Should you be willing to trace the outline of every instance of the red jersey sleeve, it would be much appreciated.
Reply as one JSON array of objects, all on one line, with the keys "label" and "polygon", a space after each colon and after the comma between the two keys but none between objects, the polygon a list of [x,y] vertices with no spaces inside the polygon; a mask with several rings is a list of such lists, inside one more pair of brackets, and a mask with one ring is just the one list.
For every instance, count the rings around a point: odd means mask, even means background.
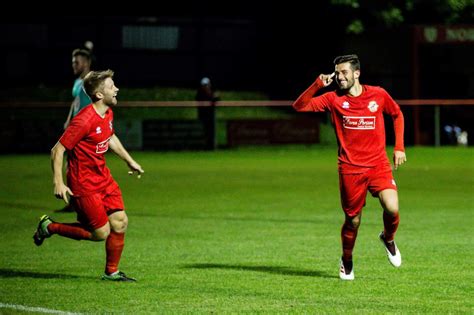
[{"label": "red jersey sleeve", "polygon": [[388,93],[382,87],[381,89],[385,99],[384,112],[391,116],[392,116],[394,126],[395,136],[395,145],[394,150],[401,151],[405,151],[404,146],[404,117],[399,106]]},{"label": "red jersey sleeve", "polygon": [[304,91],[292,105],[295,110],[301,112],[306,112],[310,111],[317,112],[329,110],[331,102],[329,98],[329,94],[327,93],[320,96],[313,97],[315,93],[324,87],[322,80],[318,77],[316,81],[306,90]]},{"label": "red jersey sleeve", "polygon": [[86,115],[76,115],[72,120],[64,132],[59,141],[66,149],[71,150],[76,146],[76,144],[88,134],[90,128],[89,119],[87,119]]}]

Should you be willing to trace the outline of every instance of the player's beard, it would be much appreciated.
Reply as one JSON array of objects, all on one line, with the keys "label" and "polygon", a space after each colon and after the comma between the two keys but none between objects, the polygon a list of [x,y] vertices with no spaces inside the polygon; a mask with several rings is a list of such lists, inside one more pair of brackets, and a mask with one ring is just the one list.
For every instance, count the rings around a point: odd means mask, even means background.
[{"label": "player's beard", "polygon": [[346,78],[346,82],[345,86],[342,86],[340,82],[337,79],[337,83],[338,85],[340,90],[345,91],[346,91],[350,90],[353,86],[355,82],[354,78]]},{"label": "player's beard", "polygon": [[115,106],[117,104],[117,100],[116,97],[112,96],[106,96],[108,97],[104,98],[104,104],[110,107],[113,106]]}]

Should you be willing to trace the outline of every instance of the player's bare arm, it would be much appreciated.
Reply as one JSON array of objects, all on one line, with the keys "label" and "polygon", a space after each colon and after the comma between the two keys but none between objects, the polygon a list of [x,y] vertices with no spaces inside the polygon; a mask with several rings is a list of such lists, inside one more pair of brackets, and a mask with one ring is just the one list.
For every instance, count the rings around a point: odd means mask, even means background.
[{"label": "player's bare arm", "polygon": [[69,124],[72,117],[73,109],[73,107],[74,103],[72,103],[70,107],[70,109],[66,120],[63,126],[64,128],[65,130]]},{"label": "player's bare arm", "polygon": [[407,161],[406,155],[405,152],[401,151],[395,150],[393,154],[393,160],[395,169],[398,169],[398,167]]},{"label": "player's bare arm", "polygon": [[123,146],[121,142],[118,137],[114,134],[111,138],[109,142],[109,146],[111,149],[113,151],[122,159],[126,162],[132,173],[132,175],[135,171],[139,177],[144,171],[140,165],[134,160]]},{"label": "player's bare arm", "polygon": [[67,203],[69,202],[68,198],[68,194],[73,196],[73,194],[69,187],[67,187],[64,183],[62,172],[64,153],[67,149],[58,141],[51,151],[51,164],[53,173],[54,195],[59,199],[63,199]]}]

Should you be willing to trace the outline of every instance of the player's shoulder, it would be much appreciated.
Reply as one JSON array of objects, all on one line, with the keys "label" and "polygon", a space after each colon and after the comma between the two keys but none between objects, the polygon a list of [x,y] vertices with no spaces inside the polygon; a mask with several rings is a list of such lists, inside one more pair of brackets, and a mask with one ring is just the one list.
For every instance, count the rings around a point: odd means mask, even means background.
[{"label": "player's shoulder", "polygon": [[88,123],[92,121],[95,115],[95,111],[91,103],[79,111],[77,115],[73,118],[76,119],[84,124]]},{"label": "player's shoulder", "polygon": [[338,97],[343,96],[337,88],[336,90],[334,90],[328,91],[322,94],[323,95],[328,99],[331,100]]},{"label": "player's shoulder", "polygon": [[379,86],[368,85],[364,85],[365,90],[370,93],[372,94],[387,95],[388,93],[383,87]]}]

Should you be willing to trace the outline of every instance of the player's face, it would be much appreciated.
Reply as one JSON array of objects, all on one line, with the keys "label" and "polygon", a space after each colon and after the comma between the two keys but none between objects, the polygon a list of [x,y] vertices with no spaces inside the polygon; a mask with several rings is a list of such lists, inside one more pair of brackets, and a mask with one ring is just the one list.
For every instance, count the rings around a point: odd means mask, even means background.
[{"label": "player's face", "polygon": [[89,66],[89,61],[83,56],[77,55],[79,56],[74,56],[72,59],[72,65],[73,71],[75,75],[81,75]]},{"label": "player's face", "polygon": [[105,105],[109,106],[113,106],[117,104],[117,100],[116,97],[119,90],[115,85],[113,80],[110,78],[108,78],[104,81],[102,95],[103,93],[103,98],[102,100]]},{"label": "player's face", "polygon": [[348,62],[346,63],[342,63],[335,66],[335,75],[336,81],[338,85],[341,90],[349,90],[354,84],[359,75],[359,71],[358,70],[354,71],[353,70],[350,63]]}]

